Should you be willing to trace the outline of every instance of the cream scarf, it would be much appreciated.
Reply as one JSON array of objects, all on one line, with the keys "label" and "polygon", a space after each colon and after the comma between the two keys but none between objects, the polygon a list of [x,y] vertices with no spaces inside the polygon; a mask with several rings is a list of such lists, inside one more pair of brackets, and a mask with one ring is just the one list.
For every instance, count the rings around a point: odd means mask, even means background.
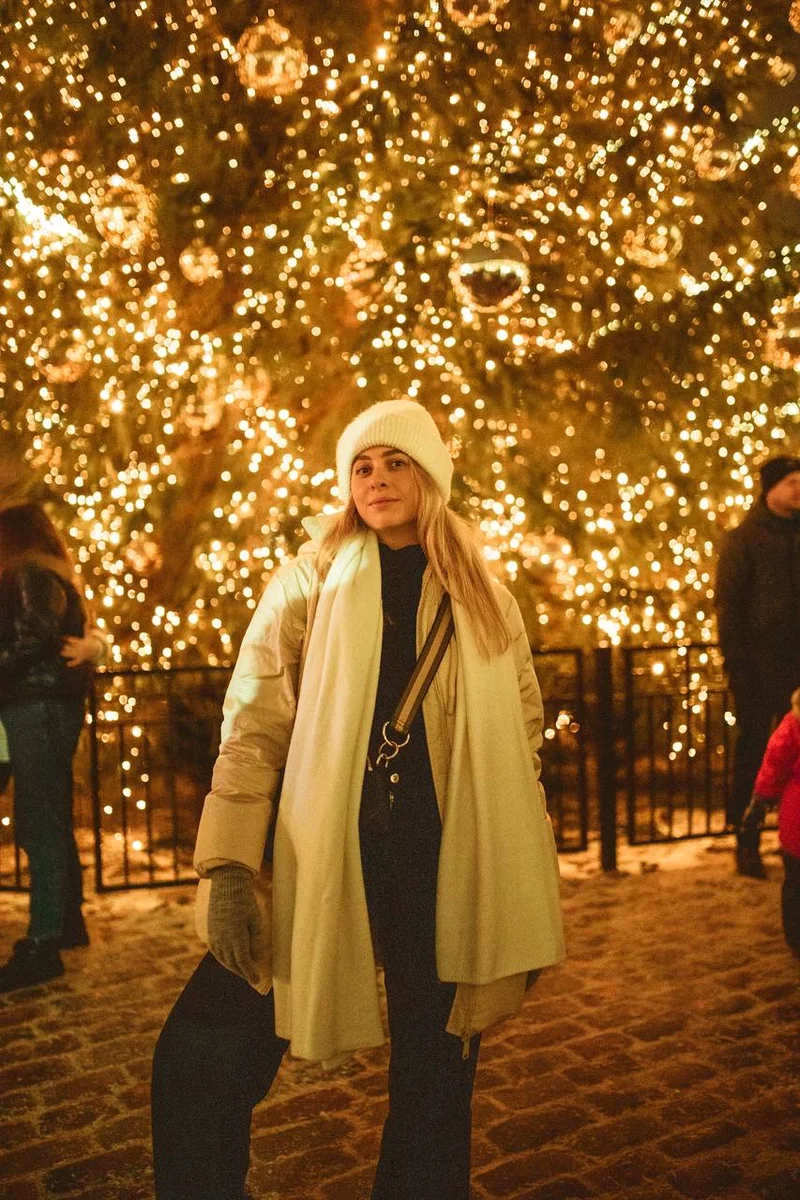
[{"label": "cream scarf", "polygon": [[[310,1059],[327,1059],[343,1052],[382,1043],[384,1039],[360,861],[358,819],[364,767],[377,688],[382,637],[380,561],[377,538],[370,532],[347,543],[337,554],[320,591],[306,655],[302,688],[284,775],[276,832],[273,879],[273,974],[277,1034],[291,1040],[293,1054]],[[441,980],[483,984],[558,960],[562,955],[557,866],[552,835],[537,782],[523,720],[516,670],[511,652],[486,660],[478,652],[463,606],[454,603],[458,673],[455,729],[444,814],[437,901],[437,965]],[[425,623],[429,626],[437,607],[433,605]]]}]

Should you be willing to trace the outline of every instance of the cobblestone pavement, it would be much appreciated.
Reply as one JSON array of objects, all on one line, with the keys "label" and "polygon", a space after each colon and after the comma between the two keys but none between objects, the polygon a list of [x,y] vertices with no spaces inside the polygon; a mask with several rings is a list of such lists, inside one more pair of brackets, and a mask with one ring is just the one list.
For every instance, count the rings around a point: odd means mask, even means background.
[{"label": "cobblestone pavement", "polygon": [[[692,856],[677,869],[657,850],[631,860],[619,875],[607,876],[565,859],[563,889],[570,959],[541,978],[520,1017],[484,1038],[476,1091],[473,1184],[475,1200],[570,1200],[574,1198],[798,1200],[800,1191],[800,966],[783,945],[779,919],[780,861],[772,851],[767,882],[734,877],[728,847],[694,843]],[[64,954],[69,968],[62,980],[0,1000],[0,1088],[4,1126],[0,1166],[0,1195],[9,1200],[80,1197],[84,1200],[138,1200],[152,1196],[149,1144],[148,1080],[152,1047],[168,1008],[200,955],[192,927],[191,888],[93,898],[87,907],[92,947]],[[385,1050],[361,1056],[331,1075],[297,1062],[285,1065],[271,1097],[255,1111],[250,1186],[253,1199],[358,1200],[367,1196],[385,1108]],[[0,895],[3,949],[24,931],[25,898]]]}]

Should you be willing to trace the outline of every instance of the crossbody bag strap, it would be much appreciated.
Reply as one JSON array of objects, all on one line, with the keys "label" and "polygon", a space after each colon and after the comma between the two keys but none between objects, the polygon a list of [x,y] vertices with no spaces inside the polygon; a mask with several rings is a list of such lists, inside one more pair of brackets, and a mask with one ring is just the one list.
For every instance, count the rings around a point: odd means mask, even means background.
[{"label": "crossbody bag strap", "polygon": [[409,741],[411,727],[441,662],[454,631],[454,618],[450,596],[445,592],[439,605],[435,618],[408,682],[391,719],[384,724],[382,732],[382,741],[376,756],[376,765],[390,761]]}]

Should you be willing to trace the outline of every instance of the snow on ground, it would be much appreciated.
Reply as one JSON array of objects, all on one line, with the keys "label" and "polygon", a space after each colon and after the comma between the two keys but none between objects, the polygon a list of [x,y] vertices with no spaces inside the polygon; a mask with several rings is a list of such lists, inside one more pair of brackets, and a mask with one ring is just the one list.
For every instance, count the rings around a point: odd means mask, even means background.
[{"label": "snow on ground", "polygon": [[[684,840],[631,846],[621,840],[617,846],[617,871],[622,874],[642,874],[656,870],[688,869],[702,867],[710,855],[728,856],[733,859],[733,836],[692,838]],[[601,872],[599,840],[593,839],[586,851],[561,854],[558,858],[562,879],[575,881]],[[766,830],[762,836],[762,852],[768,865],[779,857],[777,834],[776,830]]]}]

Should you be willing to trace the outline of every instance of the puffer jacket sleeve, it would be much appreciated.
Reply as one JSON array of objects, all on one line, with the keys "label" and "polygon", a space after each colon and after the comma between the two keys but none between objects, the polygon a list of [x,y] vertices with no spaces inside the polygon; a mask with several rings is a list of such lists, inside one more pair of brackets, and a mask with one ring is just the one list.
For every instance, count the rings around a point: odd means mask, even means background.
[{"label": "puffer jacket sleeve", "polygon": [[527,633],[517,602],[510,593],[505,592],[504,614],[511,638],[511,649],[516,668],[525,725],[542,807],[546,810],[546,799],[541,780],[541,764],[540,753],[543,742],[543,728],[544,718],[542,697],[535,671]]},{"label": "puffer jacket sleeve", "polygon": [[795,769],[800,755],[800,739],[798,722],[793,713],[789,713],[783,719],[770,737],[763,760],[755,781],[754,792],[763,799],[778,800]]},{"label": "puffer jacket sleeve", "polygon": [[276,790],[288,751],[296,710],[298,672],[305,629],[313,559],[306,555],[281,568],[269,582],[244,637],[223,706],[221,748],[213,772],[211,790],[204,803],[195,850],[194,867],[202,877],[214,867],[228,862],[238,862],[257,872],[260,868]]}]

